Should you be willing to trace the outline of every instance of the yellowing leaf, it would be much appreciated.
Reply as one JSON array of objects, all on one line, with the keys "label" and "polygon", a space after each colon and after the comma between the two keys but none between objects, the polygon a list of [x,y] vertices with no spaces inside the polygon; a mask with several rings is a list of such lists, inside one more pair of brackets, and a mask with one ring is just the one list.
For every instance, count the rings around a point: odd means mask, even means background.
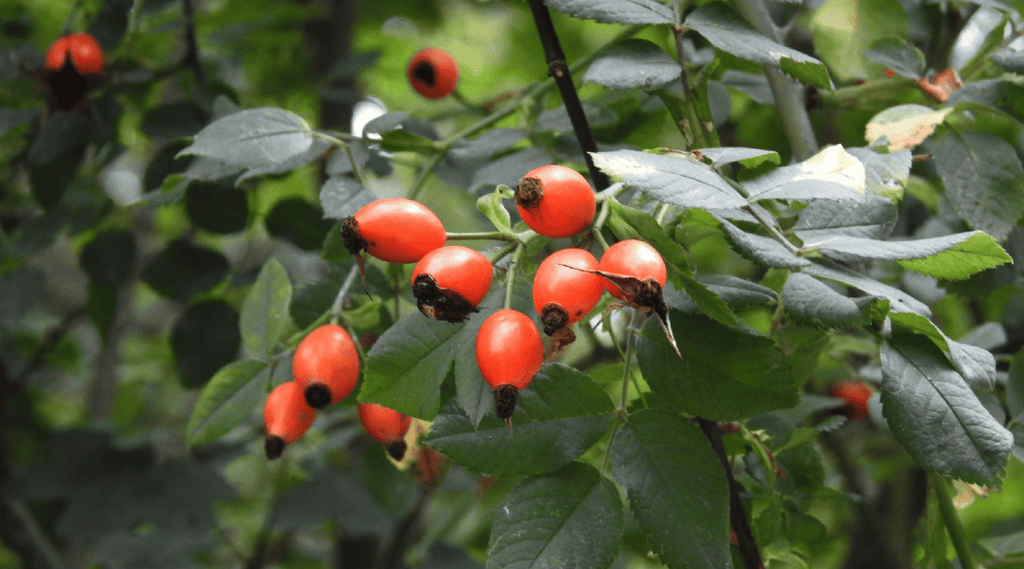
[{"label": "yellowing leaf", "polygon": [[926,107],[918,105],[901,105],[886,110],[873,117],[866,127],[865,137],[870,144],[874,144],[884,136],[890,152],[916,147],[935,131],[936,127],[942,123],[952,108],[934,111]]}]

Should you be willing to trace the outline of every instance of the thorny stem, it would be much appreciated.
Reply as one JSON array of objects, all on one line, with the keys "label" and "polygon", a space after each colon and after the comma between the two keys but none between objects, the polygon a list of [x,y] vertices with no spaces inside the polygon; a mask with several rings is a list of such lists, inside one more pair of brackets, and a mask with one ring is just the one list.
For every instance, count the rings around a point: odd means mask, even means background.
[{"label": "thorny stem", "polygon": [[730,499],[730,524],[736,535],[739,549],[747,569],[764,569],[764,565],[745,512],[736,482],[724,446],[721,433],[716,422],[697,417],[698,424],[717,455],[725,473]]},{"label": "thorny stem", "polygon": [[972,557],[962,523],[952,501],[952,495],[949,485],[949,481],[939,474],[930,473],[929,478],[935,490],[940,512],[961,565],[963,569],[975,569],[976,567]]},{"label": "thorny stem", "polygon": [[357,265],[353,265],[345,279],[334,301],[330,310],[330,318],[332,323],[336,323],[340,317],[344,300],[347,296],[359,272]]},{"label": "thorny stem", "polygon": [[596,188],[599,192],[610,185],[610,179],[595,166],[591,154],[598,149],[577,92],[548,9],[541,0],[528,0],[549,68],[549,75],[553,77],[559,89],[562,99]]}]

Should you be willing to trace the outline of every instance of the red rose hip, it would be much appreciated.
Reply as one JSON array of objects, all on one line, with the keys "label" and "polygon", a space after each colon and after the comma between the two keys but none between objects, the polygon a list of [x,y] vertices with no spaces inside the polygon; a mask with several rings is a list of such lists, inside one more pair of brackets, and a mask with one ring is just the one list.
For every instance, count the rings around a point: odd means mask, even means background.
[{"label": "red rose hip", "polygon": [[487,294],[493,279],[493,266],[487,258],[477,251],[461,246],[444,246],[429,252],[415,266],[412,276],[413,295],[417,298],[419,310],[433,319],[451,322],[463,322],[470,312],[478,312],[477,306]]},{"label": "red rose hip", "polygon": [[389,455],[397,461],[402,460],[407,449],[404,438],[411,424],[411,417],[382,405],[371,403],[358,405],[358,411],[361,423],[370,435],[385,446]]},{"label": "red rose hip", "polygon": [[344,399],[353,389],[359,376],[360,366],[357,349],[349,333],[342,327],[332,324],[326,324],[314,330],[301,341],[295,351],[292,366],[293,375],[296,382],[303,390],[308,404],[315,408],[321,408]]},{"label": "red rose hip", "polygon": [[604,290],[602,278],[594,272],[598,269],[599,263],[587,250],[568,248],[551,253],[540,265],[534,277],[533,286],[533,297],[535,309],[541,316],[544,332],[550,336],[560,329],[576,323],[589,313],[599,301]]},{"label": "red rose hip", "polygon": [[476,359],[483,378],[494,390],[497,416],[507,422],[514,412],[518,392],[530,384],[543,362],[543,343],[537,327],[527,315],[513,309],[502,309],[489,316],[481,326],[476,339]]},{"label": "red rose hip", "polygon": [[444,245],[446,238],[444,226],[434,213],[418,202],[403,198],[388,198],[375,201],[365,206],[354,215],[343,220],[342,233],[347,248],[355,255],[364,250],[370,255],[387,262],[398,263],[416,263],[427,253]]},{"label": "red rose hip", "polygon": [[[651,279],[659,284],[659,291],[665,285],[667,277],[667,268],[661,255],[648,243],[638,240],[625,240],[614,244],[604,252],[599,267],[601,271],[635,278],[640,281]],[[605,278],[603,282],[605,289],[614,297],[620,300],[631,300],[618,285]]]},{"label": "red rose hip", "polygon": [[309,429],[315,418],[316,411],[307,404],[301,387],[292,380],[279,385],[273,389],[266,399],[263,413],[266,432],[265,451],[268,459],[275,459],[281,455],[285,447],[302,437]]},{"label": "red rose hip", "polygon": [[410,60],[407,67],[407,73],[408,79],[413,88],[422,96],[431,99],[441,99],[453,93],[458,79],[458,69],[454,58],[444,50],[432,47],[418,51]]},{"label": "red rose hip", "polygon": [[540,235],[555,238],[571,237],[581,232],[589,226],[593,220],[596,210],[596,199],[593,190],[584,177],[573,169],[558,165],[547,165],[535,169],[526,174],[516,186],[515,191],[518,212],[526,224]]}]

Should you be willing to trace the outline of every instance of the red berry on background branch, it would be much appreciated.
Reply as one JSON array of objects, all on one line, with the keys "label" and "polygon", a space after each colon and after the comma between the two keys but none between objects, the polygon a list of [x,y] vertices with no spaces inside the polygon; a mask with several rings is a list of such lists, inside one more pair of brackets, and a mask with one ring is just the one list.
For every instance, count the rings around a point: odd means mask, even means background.
[{"label": "red berry on background branch", "polygon": [[360,371],[360,364],[357,349],[349,333],[342,327],[332,324],[326,324],[316,329],[304,338],[297,347],[293,358],[292,369],[295,380],[302,390],[309,405],[315,408],[321,408],[344,399],[355,387]]},{"label": "red berry on background branch", "polygon": [[526,315],[513,309],[503,309],[494,313],[484,321],[476,337],[476,359],[483,378],[493,388],[496,405],[496,414],[511,428],[510,418],[514,412],[518,396],[518,392],[530,384],[543,362],[543,342],[535,323]]},{"label": "red berry on background branch", "polygon": [[424,314],[437,320],[452,322],[463,322],[471,312],[478,312],[477,306],[487,294],[493,279],[493,266],[487,258],[477,251],[461,246],[445,246],[430,251],[415,266],[412,276],[412,289],[420,310]]},{"label": "red berry on background branch", "polygon": [[458,69],[454,58],[443,49],[431,47],[419,51],[410,59],[407,69],[408,79],[413,88],[424,97],[432,99],[441,99],[453,93],[458,79]]},{"label": "red berry on background branch", "polygon": [[94,37],[86,33],[72,33],[58,38],[47,50],[42,71],[40,77],[49,89],[51,104],[58,108],[66,110],[76,107],[84,100],[85,94],[100,84],[105,63],[103,50]]},{"label": "red berry on background branch", "polygon": [[863,383],[856,381],[840,381],[831,385],[829,389],[829,395],[847,401],[839,411],[852,421],[864,420],[869,416],[868,405],[868,401],[874,392],[871,388]]},{"label": "red berry on background branch", "polygon": [[358,405],[358,413],[362,424],[369,434],[376,440],[385,445],[389,455],[397,461],[403,460],[407,447],[404,438],[411,424],[411,417],[379,404],[370,403]]},{"label": "red berry on background branch", "polygon": [[302,437],[308,430],[315,419],[316,411],[307,404],[301,386],[292,381],[281,384],[274,388],[266,399],[263,413],[266,432],[265,451],[268,459],[275,459],[281,455],[285,447]]},{"label": "red berry on background branch", "polygon": [[561,238],[574,236],[586,229],[593,221],[596,210],[596,200],[594,192],[584,177],[573,169],[558,165],[547,165],[535,169],[527,173],[516,186],[515,191],[518,212],[528,226],[539,234],[547,237]]},{"label": "red berry on background branch", "polygon": [[603,279],[596,272],[600,263],[586,250],[569,248],[551,253],[540,265],[533,279],[533,299],[535,308],[540,316],[544,332],[553,338],[550,348],[551,352],[548,357],[556,357],[576,339],[570,327],[588,314],[599,301],[604,290]]}]

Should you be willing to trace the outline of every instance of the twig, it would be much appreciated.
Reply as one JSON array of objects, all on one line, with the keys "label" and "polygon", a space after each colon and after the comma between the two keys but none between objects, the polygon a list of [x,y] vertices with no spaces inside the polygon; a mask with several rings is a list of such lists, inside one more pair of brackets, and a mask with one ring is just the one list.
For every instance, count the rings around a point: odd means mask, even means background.
[{"label": "twig", "polygon": [[975,569],[975,564],[972,557],[962,523],[952,502],[952,495],[947,480],[939,474],[929,473],[929,479],[936,492],[936,496],[940,512],[961,565],[963,569]]},{"label": "twig", "polygon": [[4,501],[4,506],[15,520],[20,523],[28,540],[43,560],[49,569],[66,569],[66,565],[57,550],[43,531],[24,502],[18,499],[8,499]]},{"label": "twig", "polygon": [[549,74],[555,81],[561,94],[563,102],[572,124],[597,191],[601,191],[610,185],[610,179],[594,165],[590,152],[598,151],[597,146],[574,85],[566,59],[561,47],[548,9],[541,0],[529,0],[531,11],[544,49],[546,61],[549,66]]},{"label": "twig", "polygon": [[730,498],[730,524],[736,535],[739,549],[747,569],[764,569],[764,565],[745,512],[722,439],[722,435],[715,422],[697,416],[698,424],[717,455],[725,472]]},{"label": "twig", "polygon": [[182,62],[191,67],[198,83],[201,85],[205,85],[207,81],[205,70],[199,55],[195,28],[193,0],[183,0],[185,24],[186,46],[186,52]]},{"label": "twig", "polygon": [[72,326],[80,317],[84,315],[84,309],[79,308],[66,315],[62,321],[46,333],[41,343],[26,365],[14,379],[12,383],[16,385],[22,385],[28,378],[31,374],[35,372],[44,361],[46,356],[60,341],[65,336]]},{"label": "twig", "polygon": [[399,521],[395,528],[394,534],[387,549],[382,553],[381,562],[377,565],[382,569],[400,569],[405,567],[404,559],[406,551],[413,539],[416,530],[420,523],[421,515],[431,495],[430,490],[421,490],[420,496],[411,511]]},{"label": "twig", "polygon": [[[774,97],[782,126],[791,147],[794,161],[801,161],[808,158],[817,152],[818,144],[805,107],[802,85],[787,78],[781,70],[773,68],[765,68],[765,74]],[[782,38],[761,0],[736,0],[735,5],[740,14],[748,20],[753,26],[770,39],[780,43]]]}]

